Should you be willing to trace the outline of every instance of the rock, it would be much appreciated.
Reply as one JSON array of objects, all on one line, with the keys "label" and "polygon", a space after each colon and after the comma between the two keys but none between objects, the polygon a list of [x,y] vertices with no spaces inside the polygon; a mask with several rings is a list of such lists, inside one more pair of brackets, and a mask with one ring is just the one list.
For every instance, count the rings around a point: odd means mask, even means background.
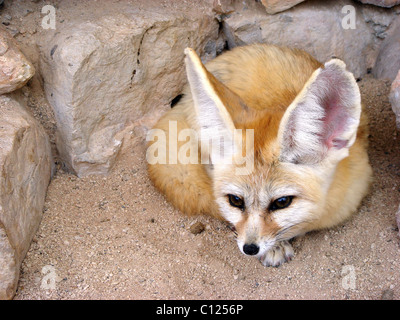
[{"label": "rock", "polygon": [[[248,1],[246,10],[237,11],[225,19],[223,27],[227,37],[229,48],[256,42],[269,43],[284,46],[295,47],[305,50],[322,62],[327,61],[333,56],[344,60],[349,70],[358,78],[365,74],[369,68],[373,68],[381,39],[376,38],[376,33],[373,29],[375,19],[381,23],[390,23],[395,17],[395,12],[386,13],[379,12],[374,15],[369,11],[363,11],[363,6],[348,0],[341,0],[328,2],[309,0],[281,13],[270,15],[266,13],[264,7],[259,3]],[[348,13],[341,11],[345,5],[351,5],[355,10],[355,28],[344,28],[342,24],[346,25]]]},{"label": "rock", "polygon": [[305,0],[261,0],[262,3],[269,14],[273,14],[284,11],[304,1]]},{"label": "rock", "polygon": [[377,6],[388,8],[390,8],[396,5],[400,4],[400,0],[357,0],[364,4],[371,4]]},{"label": "rock", "polygon": [[197,235],[195,234],[199,234],[202,233],[205,229],[205,225],[201,222],[197,222],[193,224],[190,227],[190,231],[191,233]]},{"label": "rock", "polygon": [[396,77],[391,86],[391,88],[389,96],[389,100],[391,104],[392,109],[396,116],[396,125],[399,130],[400,128],[400,70],[399,70]]},{"label": "rock", "polygon": [[16,99],[3,95],[0,99],[0,168],[1,172],[0,179],[0,299],[11,299],[15,293],[18,281],[20,265],[28,250],[32,239],[40,223],[47,187],[50,180],[52,163],[50,146],[47,135],[38,123]]},{"label": "rock", "polygon": [[20,88],[25,85],[34,74],[35,70],[33,66],[26,58],[19,49],[16,42],[3,26],[0,25],[0,94],[8,93]]},{"label": "rock", "polygon": [[[361,6],[362,17],[367,24],[372,28],[375,37],[379,39],[385,39],[388,34],[388,31],[391,24],[396,18],[396,14],[393,10],[389,10],[382,8],[371,6]],[[381,41],[378,42],[381,44]]]},{"label": "rock", "polygon": [[[204,58],[211,59],[216,55],[219,26],[211,7],[206,4],[186,2],[175,9],[167,4],[163,8],[159,3],[148,1],[145,8],[131,2],[118,2],[105,15],[94,16],[85,5],[75,9],[82,13],[72,21],[58,25],[55,32],[46,30],[43,41],[39,47],[41,52],[41,71],[44,81],[45,93],[54,110],[58,129],[56,141],[60,155],[67,167],[79,176],[85,176],[91,174],[106,174],[112,166],[121,147],[124,135],[128,129],[130,124],[155,110],[165,108],[181,91],[186,81],[183,59],[183,51],[185,47],[193,47]],[[206,47],[208,52],[204,55]]]},{"label": "rock", "polygon": [[381,48],[374,67],[372,71],[373,75],[377,78],[394,80],[396,78],[397,72],[400,68],[400,54],[399,56],[400,48],[400,18],[397,18],[392,24],[385,39],[382,44]]},{"label": "rock", "polygon": [[381,300],[393,300],[394,296],[394,291],[391,289],[387,289],[383,291],[381,296]]},{"label": "rock", "polygon": [[234,11],[235,10],[233,2],[235,0],[213,0],[213,11],[217,13],[218,14],[228,14]]}]

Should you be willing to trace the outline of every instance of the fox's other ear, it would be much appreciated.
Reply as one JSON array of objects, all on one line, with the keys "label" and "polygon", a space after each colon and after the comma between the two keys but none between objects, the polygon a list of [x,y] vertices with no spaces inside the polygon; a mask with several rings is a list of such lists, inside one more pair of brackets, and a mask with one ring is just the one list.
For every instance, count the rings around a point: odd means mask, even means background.
[{"label": "fox's other ear", "polygon": [[[201,140],[208,143],[212,141],[212,148],[219,153],[222,149],[224,156],[233,157],[236,152],[236,144],[234,137],[235,126],[233,121],[221,98],[221,92],[228,89],[224,85],[217,80],[212,74],[208,72],[197,55],[194,50],[186,47],[185,51],[185,62],[187,75],[196,111],[196,119],[201,136]],[[212,162],[215,162],[217,155],[213,158],[213,150],[207,150],[210,154]]]},{"label": "fox's other ear", "polygon": [[280,161],[304,164],[316,164],[328,158],[333,162],[337,162],[348,156],[348,150],[353,144],[356,138],[361,112],[361,101],[359,89],[353,75],[347,71],[344,63],[337,59],[332,59],[323,66],[315,71],[300,93],[288,108],[283,117],[280,125],[278,137],[281,148]]}]

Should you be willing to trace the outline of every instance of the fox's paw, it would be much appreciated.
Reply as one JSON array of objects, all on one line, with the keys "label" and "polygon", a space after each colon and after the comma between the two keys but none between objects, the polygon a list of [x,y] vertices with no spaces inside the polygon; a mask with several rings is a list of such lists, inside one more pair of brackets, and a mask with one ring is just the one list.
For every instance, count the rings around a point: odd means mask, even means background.
[{"label": "fox's paw", "polygon": [[281,265],[281,264],[285,262],[289,262],[294,256],[294,252],[291,244],[287,241],[282,241],[277,243],[274,247],[265,253],[260,259],[261,263],[265,266],[270,266],[277,267]]}]

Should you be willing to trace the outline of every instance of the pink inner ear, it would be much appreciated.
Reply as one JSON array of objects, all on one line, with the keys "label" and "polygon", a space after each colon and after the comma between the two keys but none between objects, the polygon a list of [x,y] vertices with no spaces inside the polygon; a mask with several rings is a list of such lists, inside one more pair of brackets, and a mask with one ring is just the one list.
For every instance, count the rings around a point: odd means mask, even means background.
[{"label": "pink inner ear", "polygon": [[348,141],[337,138],[344,132],[347,123],[348,115],[344,108],[337,103],[333,102],[328,102],[329,106],[325,106],[326,116],[322,119],[323,125],[322,139],[324,143],[329,149],[333,147],[340,149],[346,146],[347,142]]},{"label": "pink inner ear", "polygon": [[333,139],[335,140],[332,140],[332,147],[335,147],[337,149],[341,149],[347,146],[348,140],[337,139]]},{"label": "pink inner ear", "polygon": [[342,96],[346,91],[344,87],[345,84],[335,77],[326,79],[332,89],[321,99],[321,105],[325,111],[325,116],[321,119],[323,122],[323,131],[321,134],[321,139],[328,149],[333,147],[339,149],[346,147],[348,141],[339,138],[346,129],[348,123],[349,115],[344,105],[344,102]]}]

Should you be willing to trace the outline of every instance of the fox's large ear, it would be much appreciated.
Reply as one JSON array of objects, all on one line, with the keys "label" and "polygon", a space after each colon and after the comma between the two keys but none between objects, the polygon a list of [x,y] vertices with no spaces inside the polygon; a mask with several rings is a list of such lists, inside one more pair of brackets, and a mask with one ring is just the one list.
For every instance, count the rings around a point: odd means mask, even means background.
[{"label": "fox's large ear", "polygon": [[228,89],[221,83],[210,73],[206,69],[193,49],[185,48],[185,56],[186,71],[196,111],[196,118],[202,141],[202,146],[212,144],[212,149],[207,149],[213,163],[219,162],[221,153],[228,158],[232,158],[237,151],[237,142],[234,137],[235,125],[228,111],[225,106],[221,96]]},{"label": "fox's large ear", "polygon": [[348,150],[353,144],[356,138],[361,112],[361,102],[359,89],[352,74],[346,70],[345,64],[341,60],[333,59],[315,71],[305,86],[284,114],[279,129],[278,137],[281,148],[280,161],[304,164],[316,164],[328,158],[333,162],[337,162],[348,156]]}]

